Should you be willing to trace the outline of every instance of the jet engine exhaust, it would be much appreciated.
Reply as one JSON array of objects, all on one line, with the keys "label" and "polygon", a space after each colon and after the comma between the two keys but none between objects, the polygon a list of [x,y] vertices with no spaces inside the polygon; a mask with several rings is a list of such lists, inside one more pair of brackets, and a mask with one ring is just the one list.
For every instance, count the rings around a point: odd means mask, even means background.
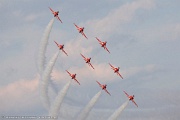
[{"label": "jet engine exhaust", "polygon": [[38,70],[40,74],[41,75],[44,69],[45,63],[45,54],[47,46],[50,33],[53,25],[54,21],[55,18],[53,18],[48,24],[45,30],[42,38],[40,44],[38,56],[38,64],[37,62],[38,66]]},{"label": "jet engine exhaust", "polygon": [[50,108],[49,115],[50,116],[55,117],[53,118],[58,118],[58,114],[62,103],[65,96],[66,95],[72,81],[71,79],[63,88],[60,92],[59,90],[59,92],[53,103]]},{"label": "jet engine exhaust", "polygon": [[41,79],[40,83],[41,81],[40,87],[40,91],[41,99],[45,108],[48,109],[49,109],[50,105],[50,103],[48,95],[48,88],[50,76],[51,73],[54,65],[56,61],[59,54],[59,50],[58,52],[54,54],[54,55],[50,60],[45,69],[42,75]]},{"label": "jet engine exhaust", "polygon": [[117,120],[123,110],[125,109],[129,102],[129,100],[128,100],[120,106],[108,119],[109,120]]},{"label": "jet engine exhaust", "polygon": [[99,98],[102,92],[102,90],[100,90],[90,101],[81,112],[77,118],[77,120],[85,120],[88,116],[91,110]]}]

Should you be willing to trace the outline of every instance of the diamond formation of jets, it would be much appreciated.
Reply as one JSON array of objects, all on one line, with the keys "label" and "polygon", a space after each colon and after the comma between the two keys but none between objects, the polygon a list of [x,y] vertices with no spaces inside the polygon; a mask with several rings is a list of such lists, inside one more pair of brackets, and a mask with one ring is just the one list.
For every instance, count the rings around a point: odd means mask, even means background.
[{"label": "diamond formation of jets", "polygon": [[114,73],[118,73],[116,74],[121,77],[123,80],[123,78],[119,71],[120,67],[115,67],[109,63],[109,65],[110,65],[112,70],[114,70]]},{"label": "diamond formation of jets", "polygon": [[125,91],[123,91],[126,95],[128,97],[129,101],[132,101],[138,108],[138,106],[134,100],[134,97],[136,96],[132,95],[133,96],[128,95]]},{"label": "diamond formation of jets", "polygon": [[80,53],[80,54],[84,59],[86,63],[94,69],[94,68],[90,62],[91,58],[87,58],[83,55]]},{"label": "diamond formation of jets", "polygon": [[100,82],[96,81],[102,89],[103,90],[111,96],[111,95],[107,90],[106,88],[107,86],[105,83],[104,85],[99,83]]},{"label": "diamond formation of jets", "polygon": [[75,26],[79,32],[80,33],[87,39],[88,39],[85,34],[84,31],[84,27],[80,27],[78,26],[74,23]]},{"label": "diamond formation of jets", "polygon": [[51,8],[49,6],[49,8],[54,16],[55,17],[62,23],[62,22],[59,16],[58,17],[59,11],[55,11]]},{"label": "diamond formation of jets", "polygon": [[72,79],[74,79],[80,86],[80,84],[76,78],[76,74],[72,74],[68,71],[66,69],[67,74],[68,73],[71,78]]},{"label": "diamond formation of jets", "polygon": [[103,42],[99,39],[96,37],[96,38],[101,46],[102,47],[108,52],[110,53],[110,52],[106,46],[107,41]]},{"label": "diamond formation of jets", "polygon": [[68,57],[68,55],[64,49],[64,45],[62,44],[63,45],[56,43],[58,42],[54,41],[58,47],[60,51],[61,49]]}]

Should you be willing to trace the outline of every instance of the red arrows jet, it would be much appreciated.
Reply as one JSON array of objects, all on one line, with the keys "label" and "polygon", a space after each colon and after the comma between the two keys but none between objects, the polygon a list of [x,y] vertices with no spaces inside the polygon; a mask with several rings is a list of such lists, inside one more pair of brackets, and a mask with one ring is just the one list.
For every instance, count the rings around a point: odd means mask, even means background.
[{"label": "red arrows jet", "polygon": [[110,53],[106,46],[107,41],[103,42],[99,39],[96,37],[96,38],[101,46],[102,47],[107,51]]},{"label": "red arrows jet", "polygon": [[59,11],[56,11],[56,12],[49,7],[49,8],[54,16],[55,17],[62,23],[62,22],[58,15],[59,13]]},{"label": "red arrows jet", "polygon": [[94,70],[94,68],[90,62],[91,58],[86,58],[84,55],[80,54],[84,59],[87,64],[88,62],[88,65],[92,67]]},{"label": "red arrows jet", "polygon": [[108,64],[112,67],[110,68],[114,70],[114,73],[118,73],[116,74],[119,75],[123,80],[123,78],[119,72],[120,67],[117,68],[112,65],[110,63]]},{"label": "red arrows jet", "polygon": [[68,57],[68,55],[64,50],[64,45],[61,45],[59,44],[55,41],[54,41],[58,47],[60,51],[61,49]]},{"label": "red arrows jet", "polygon": [[123,91],[129,99],[131,101],[138,107],[138,106],[134,100],[134,95],[132,96],[128,95],[125,91]]},{"label": "red arrows jet", "polygon": [[80,86],[80,84],[76,78],[76,74],[72,74],[68,71],[66,69],[67,74],[68,73],[71,78],[72,79],[74,79]]},{"label": "red arrows jet", "polygon": [[75,26],[79,32],[80,33],[87,39],[88,39],[84,33],[84,27],[80,27],[78,26],[74,23]]},{"label": "red arrows jet", "polygon": [[106,83],[105,85],[100,84],[98,81],[96,81],[102,89],[103,91],[104,89],[106,93],[107,92],[111,97],[111,94],[107,91],[106,87],[107,87]]}]

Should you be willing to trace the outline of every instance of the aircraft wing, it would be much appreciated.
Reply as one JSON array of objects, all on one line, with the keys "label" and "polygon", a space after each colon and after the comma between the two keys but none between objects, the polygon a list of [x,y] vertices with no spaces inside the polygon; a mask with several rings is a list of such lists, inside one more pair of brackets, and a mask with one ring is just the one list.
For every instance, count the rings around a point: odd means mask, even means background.
[{"label": "aircraft wing", "polygon": [[75,27],[78,29],[80,28],[74,23]]},{"label": "aircraft wing", "polygon": [[60,20],[59,16],[56,16],[56,17],[62,24],[61,18]]},{"label": "aircraft wing", "polygon": [[96,81],[99,85],[101,88],[101,84],[97,81]]},{"label": "aircraft wing", "polygon": [[129,99],[129,95],[124,91],[123,91],[126,95]]},{"label": "aircraft wing", "polygon": [[81,56],[85,59],[86,59],[86,57],[80,53]]},{"label": "aircraft wing", "polygon": [[87,63],[93,68],[94,70],[94,68],[91,63]]},{"label": "aircraft wing", "polygon": [[57,46],[59,46],[57,42],[55,41],[53,42],[55,42]]},{"label": "aircraft wing", "polygon": [[109,63],[109,64],[113,70],[115,67]]},{"label": "aircraft wing", "polygon": [[88,39],[84,32],[80,33],[87,39]]},{"label": "aircraft wing", "polygon": [[96,37],[96,39],[97,39],[99,43],[103,42]]},{"label": "aircraft wing", "polygon": [[71,73],[70,72],[66,70],[66,71],[71,77]]},{"label": "aircraft wing", "polygon": [[106,46],[104,46],[104,49],[110,53]]},{"label": "aircraft wing", "polygon": [[123,79],[122,75],[118,72],[116,73]]},{"label": "aircraft wing", "polygon": [[64,50],[64,49],[61,50],[64,52],[68,57],[68,55]]},{"label": "aircraft wing", "polygon": [[76,81],[80,86],[80,84],[76,78],[73,79]]},{"label": "aircraft wing", "polygon": [[111,94],[106,90],[108,89],[104,89],[106,93],[107,92],[111,97]]},{"label": "aircraft wing", "polygon": [[54,12],[49,6],[49,8],[54,15]]},{"label": "aircraft wing", "polygon": [[134,103],[138,108],[138,106],[134,100],[131,101]]}]

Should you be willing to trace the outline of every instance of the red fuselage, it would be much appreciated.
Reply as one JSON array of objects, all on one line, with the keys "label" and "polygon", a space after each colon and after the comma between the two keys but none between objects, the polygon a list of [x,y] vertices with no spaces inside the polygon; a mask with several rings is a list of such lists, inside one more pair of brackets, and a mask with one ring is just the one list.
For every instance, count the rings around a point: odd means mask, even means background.
[{"label": "red fuselage", "polygon": [[118,72],[119,70],[119,68],[114,68],[114,72]]},{"label": "red fuselage", "polygon": [[106,46],[106,43],[108,42],[102,42],[100,43],[102,47]]},{"label": "red fuselage", "polygon": [[84,29],[84,27],[82,28],[78,28],[79,33],[82,33]]},{"label": "red fuselage", "polygon": [[59,11],[55,12],[54,13],[54,17],[58,16]]},{"label": "red fuselage", "polygon": [[59,45],[59,49],[63,49],[64,47],[64,45]]},{"label": "red fuselage", "polygon": [[101,87],[103,90],[107,88],[105,87],[108,85],[102,85]]},{"label": "red fuselage", "polygon": [[129,100],[133,100],[134,98],[134,94],[133,96],[129,96]]},{"label": "red fuselage", "polygon": [[76,76],[76,74],[72,74],[71,77],[73,80]]},{"label": "red fuselage", "polygon": [[88,58],[84,61],[86,61],[86,63],[90,63],[91,58]]}]

